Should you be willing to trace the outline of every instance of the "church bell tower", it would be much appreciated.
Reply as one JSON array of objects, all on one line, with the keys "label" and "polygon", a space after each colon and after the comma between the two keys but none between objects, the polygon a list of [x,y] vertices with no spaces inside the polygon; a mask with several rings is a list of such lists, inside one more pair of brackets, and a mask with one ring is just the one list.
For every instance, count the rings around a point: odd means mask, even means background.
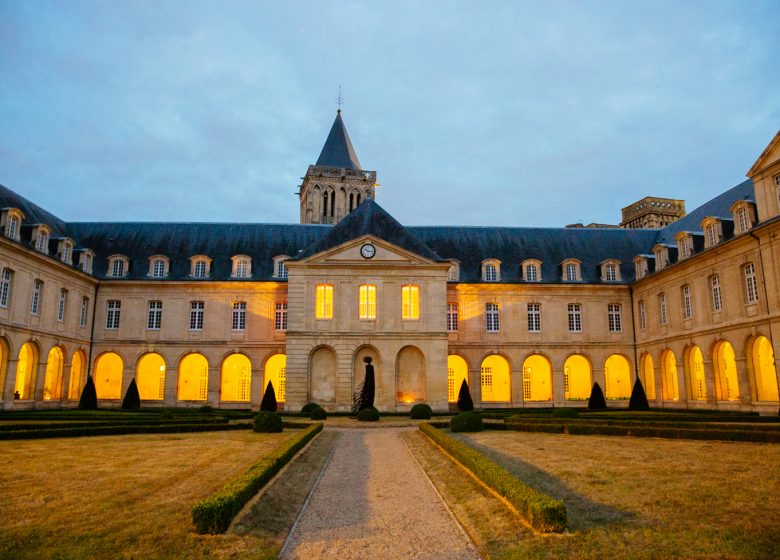
[{"label": "church bell tower", "polygon": [[310,165],[299,188],[300,206],[300,224],[336,224],[366,199],[375,197],[376,172],[363,170],[352,145],[339,109],[323,148],[315,165]]}]

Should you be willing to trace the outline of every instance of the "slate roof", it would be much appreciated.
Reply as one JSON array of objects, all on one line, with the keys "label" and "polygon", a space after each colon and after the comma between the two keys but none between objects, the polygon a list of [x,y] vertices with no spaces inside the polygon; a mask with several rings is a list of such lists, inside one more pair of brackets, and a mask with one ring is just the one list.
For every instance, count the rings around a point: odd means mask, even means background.
[{"label": "slate roof", "polygon": [[68,225],[64,221],[10,189],[0,184],[0,208],[9,208],[11,207],[20,209],[25,216],[23,223],[27,225],[38,224],[47,224],[52,230],[51,237],[68,237]]},{"label": "slate roof", "polygon": [[358,170],[362,169],[351,142],[342,118],[339,109],[330,131],[316,164],[318,166],[331,167]]}]

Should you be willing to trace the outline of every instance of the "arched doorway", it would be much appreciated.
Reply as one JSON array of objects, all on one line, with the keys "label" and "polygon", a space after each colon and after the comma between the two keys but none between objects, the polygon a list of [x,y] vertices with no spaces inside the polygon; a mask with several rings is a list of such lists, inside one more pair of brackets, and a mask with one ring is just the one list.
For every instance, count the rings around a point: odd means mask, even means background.
[{"label": "arched doorway", "polygon": [[120,399],[121,397],[123,370],[123,360],[117,353],[111,352],[107,352],[101,355],[96,359],[94,380],[97,397],[99,399]]},{"label": "arched doorway", "polygon": [[9,354],[9,349],[8,344],[4,337],[0,337],[0,400],[6,397],[4,394],[7,370],[7,366]]},{"label": "arched doorway", "polygon": [[585,356],[575,354],[568,357],[564,364],[564,398],[567,400],[588,400],[591,391],[592,380],[591,364]]},{"label": "arched doorway", "polygon": [[399,351],[396,360],[396,401],[399,403],[410,403],[425,401],[425,381],[426,377],[425,364],[425,360],[423,354],[417,347],[411,346],[406,346]]},{"label": "arched doorway", "polygon": [[685,365],[691,400],[706,400],[706,386],[704,370],[703,354],[698,346],[694,345],[687,349]]},{"label": "arched doorway", "polygon": [[286,394],[286,354],[275,354],[268,358],[265,365],[264,371],[263,394],[265,391],[270,381],[274,389],[277,402],[285,402]]},{"label": "arched doorway", "polygon": [[70,379],[68,394],[68,400],[78,400],[80,397],[81,391],[84,384],[84,368],[86,361],[84,352],[82,350],[78,350],[74,353],[71,364]]},{"label": "arched doorway", "polygon": [[448,385],[448,402],[457,402],[461,385],[465,380],[468,385],[468,366],[466,360],[462,357],[458,355],[448,355],[447,363],[448,369],[448,375],[447,379]]},{"label": "arched doorway", "polygon": [[21,347],[18,355],[16,379],[14,391],[19,394],[19,400],[29,400],[33,398],[32,391],[34,386],[36,373],[38,362],[38,350],[34,343],[28,342]]},{"label": "arched doorway", "polygon": [[768,338],[764,336],[758,336],[752,343],[750,352],[752,371],[756,394],[756,400],[766,402],[777,402],[779,398],[778,393],[778,384],[772,344]]},{"label": "arched doorway", "polygon": [[679,391],[676,358],[673,352],[667,349],[661,354],[662,381],[663,399],[669,401],[679,401]]},{"label": "arched doorway", "polygon": [[227,402],[249,402],[251,395],[251,363],[248,357],[243,354],[238,353],[234,353],[229,355],[223,360],[221,368],[220,400]]},{"label": "arched doorway", "polygon": [[526,358],[523,364],[523,395],[524,401],[552,401],[552,365],[547,357],[540,355],[533,355]]},{"label": "arched doorway", "polygon": [[50,351],[47,357],[46,369],[45,373],[43,393],[43,400],[60,400],[62,397],[63,371],[64,367],[64,355],[60,347],[54,346]]},{"label": "arched doorway", "polygon": [[605,362],[604,368],[605,380],[605,395],[607,399],[629,399],[631,395],[631,369],[629,360],[624,355],[614,354],[609,356]]},{"label": "arched doorway", "polygon": [[481,397],[482,402],[511,402],[511,380],[510,367],[508,362],[503,356],[497,355],[489,355],[483,359],[480,368],[480,375]]},{"label": "arched doorway", "polygon": [[730,343],[726,341],[720,341],[716,343],[713,352],[713,360],[715,375],[715,380],[717,399],[721,401],[734,401],[739,400],[740,395],[737,370],[734,350]]},{"label": "arched doorway", "polygon": [[136,372],[136,382],[141,400],[164,400],[165,392],[166,365],[164,359],[160,354],[154,353],[147,353],[142,356],[137,363]]},{"label": "arched doorway", "polygon": [[337,377],[337,363],[335,351],[331,348],[327,346],[319,346],[311,353],[309,361],[309,401],[321,404],[336,404]]},{"label": "arched doorway", "polygon": [[207,359],[202,354],[196,353],[190,353],[183,357],[179,363],[178,374],[178,385],[177,398],[181,401],[206,401],[208,397],[208,383],[209,367]]},{"label": "arched doorway", "polygon": [[654,363],[652,357],[649,353],[644,353],[640,361],[641,367],[642,381],[646,395],[649,400],[655,400],[656,398]]}]

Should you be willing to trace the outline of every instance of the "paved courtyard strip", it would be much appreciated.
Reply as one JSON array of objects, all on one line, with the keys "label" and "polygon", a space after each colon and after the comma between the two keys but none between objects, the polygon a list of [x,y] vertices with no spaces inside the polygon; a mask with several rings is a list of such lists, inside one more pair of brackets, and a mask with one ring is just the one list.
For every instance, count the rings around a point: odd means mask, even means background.
[{"label": "paved courtyard strip", "polygon": [[465,560],[478,559],[479,555],[460,527],[456,523],[401,438],[402,429],[361,429],[344,431],[326,468],[281,555],[283,559],[337,558],[342,559],[363,559],[368,556],[380,558],[412,558]]}]

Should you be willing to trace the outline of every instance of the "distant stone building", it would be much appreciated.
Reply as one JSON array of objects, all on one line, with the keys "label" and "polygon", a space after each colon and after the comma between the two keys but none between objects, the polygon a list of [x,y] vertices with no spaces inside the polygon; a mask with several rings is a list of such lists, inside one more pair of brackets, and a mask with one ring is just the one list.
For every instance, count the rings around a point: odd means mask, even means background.
[{"label": "distant stone building", "polygon": [[619,227],[626,228],[642,228],[659,229],[668,226],[686,214],[684,200],[663,198],[648,196],[622,209],[622,219]]}]

